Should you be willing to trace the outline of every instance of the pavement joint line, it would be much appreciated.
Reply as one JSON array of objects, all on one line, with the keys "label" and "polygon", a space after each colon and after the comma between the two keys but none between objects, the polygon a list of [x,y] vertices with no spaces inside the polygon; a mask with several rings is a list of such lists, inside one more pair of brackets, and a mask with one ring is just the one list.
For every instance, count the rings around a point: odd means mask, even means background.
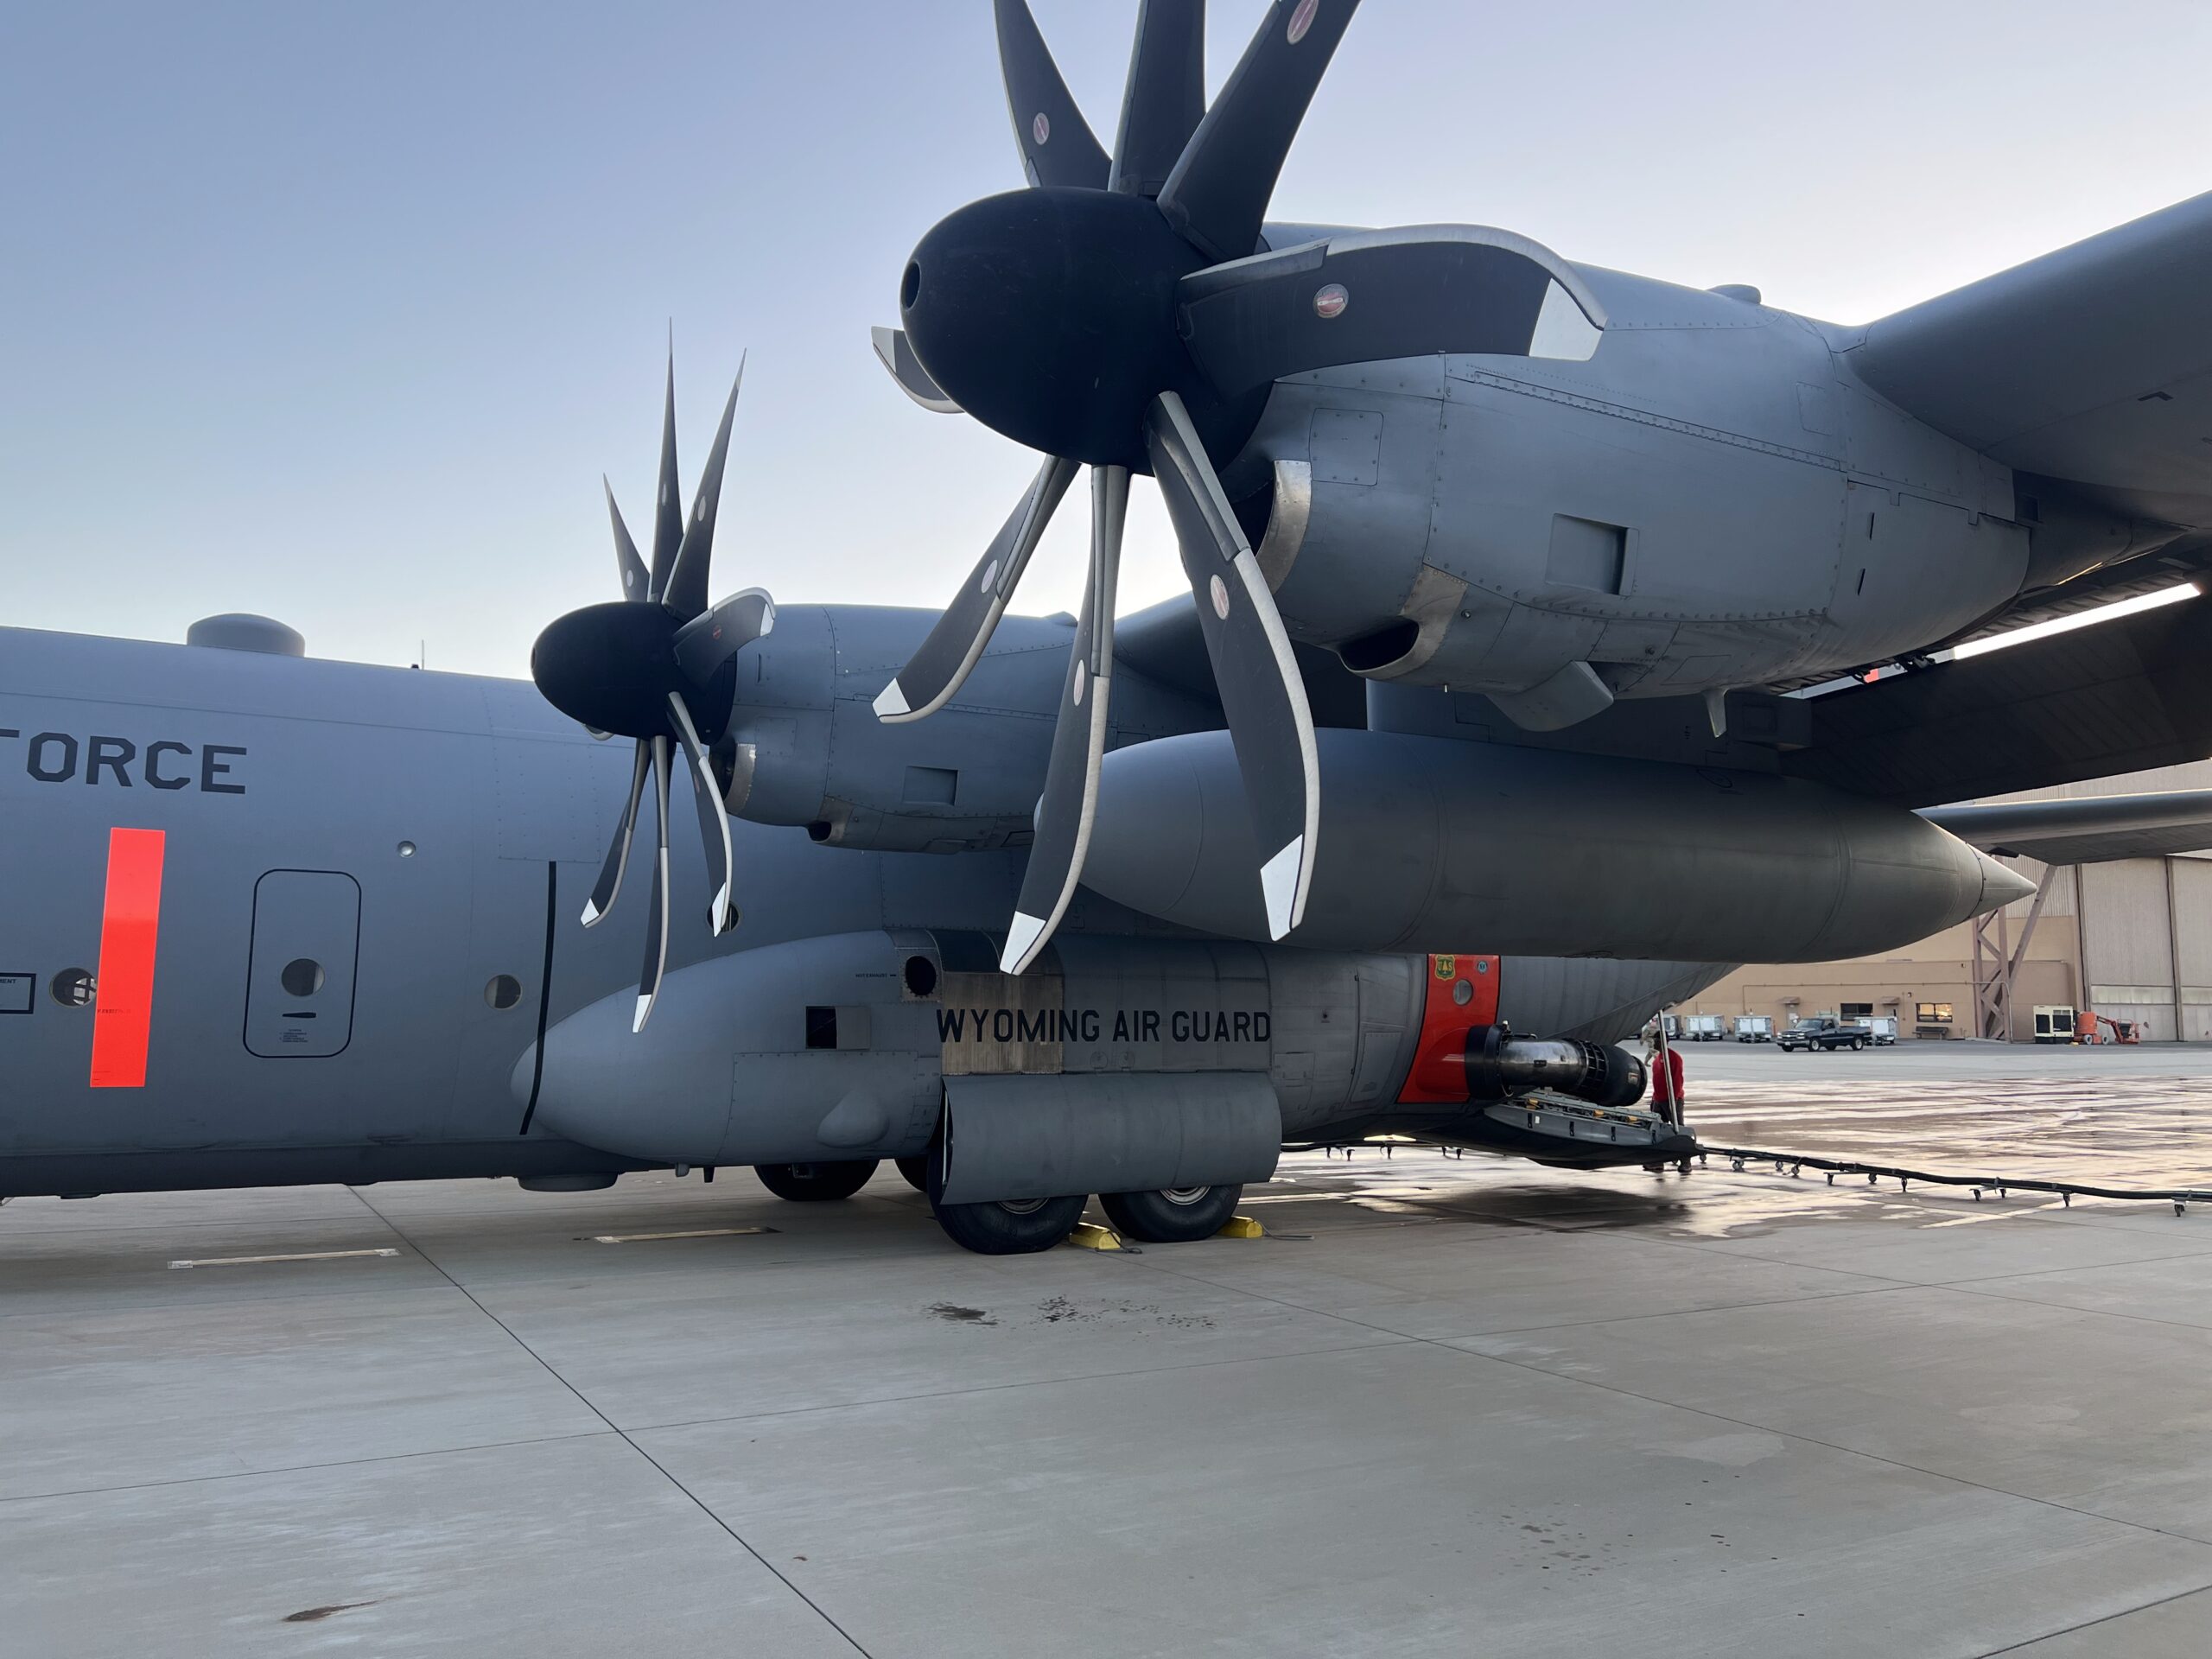
[{"label": "pavement joint line", "polygon": [[423,1252],[401,1229],[357,1190],[350,1189],[359,1203],[419,1255],[551,1376],[713,1522],[804,1603],[864,1659],[873,1659],[865,1648],[833,1617],[766,1558],[629,1433],[606,1416],[604,1412],[432,1257]]},{"label": "pavement joint line", "polygon": [[[1466,1357],[1494,1360],[1555,1382],[1578,1384],[1803,1444],[2016,1501],[2047,1507],[2096,1522],[2172,1539],[2212,1551],[2212,1540],[2088,1510],[2055,1499],[2019,1492],[1947,1471],[1930,1469],[1904,1460],[1823,1440],[1815,1436],[1733,1416],[1711,1408],[1687,1405],[1586,1376],[1572,1376],[1505,1357],[1437,1343],[1432,1344]],[[1672,1314],[1647,1316],[1652,1318],[1676,1318]]]},{"label": "pavement joint line", "polygon": [[[1479,1338],[1534,1333],[1553,1330],[1578,1329],[1634,1320],[1676,1317],[1684,1314],[1737,1311],[1742,1308],[1793,1305],[1799,1302],[1825,1302],[1849,1297],[1933,1287],[1908,1281],[1885,1281],[1832,1292],[1810,1292],[1797,1295],[1701,1307],[1668,1310],[1663,1313],[1622,1315],[1500,1330],[1490,1330],[1433,1337],[1409,1336],[1346,1313],[1313,1308],[1241,1287],[1224,1285],[1164,1262],[1154,1270],[1193,1279],[1238,1294],[1252,1296],[1305,1313],[1320,1314],[1414,1341],[1440,1344]],[[1411,1303],[1433,1301],[1434,1298],[1416,1296],[1407,1299]]]},{"label": "pavement joint line", "polygon": [[2046,1641],[2093,1629],[2113,1621],[2201,1594],[2212,1588],[2211,1583],[2150,1600],[2135,1606],[2075,1624],[2050,1630],[2018,1643],[1984,1652],[1975,1659],[1999,1659],[1999,1656],[2018,1652]]},{"label": "pavement joint line", "polygon": [[394,1462],[603,1438],[619,1433],[611,1427],[602,1430],[435,1447],[313,1463],[288,1465],[45,1491],[0,1495],[0,1505],[257,1478]]},{"label": "pavement joint line", "polygon": [[[2202,1333],[2212,1330],[2212,1321],[2201,1323],[2188,1320],[2164,1319],[2152,1315],[2084,1307],[2071,1303],[2051,1301],[2026,1295],[2007,1295],[2000,1292],[1976,1287],[1992,1282],[1983,1280],[1929,1288],[1957,1289],[1963,1294],[1999,1300],[2101,1318],[2122,1319],[2167,1328]],[[2078,1272],[2088,1269],[2056,1269],[2051,1272]],[[2138,1263],[2118,1263],[2113,1266],[2133,1266]]]},{"label": "pavement joint line", "polygon": [[750,1422],[824,1413],[965,1397],[969,1395],[1141,1376],[1182,1373],[1231,1365],[1264,1363],[1338,1354],[1377,1351],[1422,1340],[1363,1325],[1392,1339],[1381,1342],[1364,1342],[1281,1353],[1236,1356],[1178,1365],[1151,1366],[1117,1370],[1088,1371],[891,1396],[880,1396],[635,1426],[626,1433],[646,1434],[733,1422]]},{"label": "pavement joint line", "polygon": [[[1826,1449],[1999,1496],[2050,1507],[2091,1519],[2165,1536],[2212,1548],[2212,1540],[2083,1510],[2055,1500],[2013,1491],[1942,1471],[1923,1468],[1904,1461],[1820,1440],[1816,1437],[1732,1417],[1708,1408],[1692,1406],[1647,1395],[1614,1384],[1550,1370],[1520,1361],[1452,1345],[1456,1341],[1473,1340],[1478,1338],[1440,1338],[1410,1337],[1403,1340],[1436,1348],[1465,1357],[1492,1359],[1554,1382],[1577,1383],[1669,1409],[1681,1411]],[[1904,1285],[1796,1299],[1804,1301],[1825,1302],[1846,1296],[1892,1293],[1898,1289],[1940,1289],[1945,1287]],[[1694,1309],[1626,1317],[1650,1320],[1679,1318],[1689,1313],[1725,1311]],[[1480,1337],[1502,1336],[1521,1333],[1499,1332],[1478,1333]],[[1152,1268],[1153,1271],[1176,1274],[1179,1270],[1165,1266]],[[1250,1292],[1266,1300],[1281,1301],[1262,1293]],[[1578,1326],[1534,1327],[1536,1331]],[[1589,1321],[1592,1324],[1618,1323],[1622,1320]]]},{"label": "pavement joint line", "polygon": [[[1560,1321],[1540,1325],[1410,1337],[1410,1340],[1444,1344],[1484,1338],[1534,1334],[1559,1330],[1576,1330],[1639,1320],[1796,1305],[1802,1302],[1825,1302],[1850,1298],[1925,1288],[1920,1286],[1882,1284],[1834,1292],[1816,1292],[1796,1296],[1669,1310],[1661,1313],[1621,1315],[1590,1319]],[[1407,1335],[1347,1313],[1337,1313],[1330,1315],[1395,1335]],[[1416,1302],[1432,1299],[1415,1298]]]}]

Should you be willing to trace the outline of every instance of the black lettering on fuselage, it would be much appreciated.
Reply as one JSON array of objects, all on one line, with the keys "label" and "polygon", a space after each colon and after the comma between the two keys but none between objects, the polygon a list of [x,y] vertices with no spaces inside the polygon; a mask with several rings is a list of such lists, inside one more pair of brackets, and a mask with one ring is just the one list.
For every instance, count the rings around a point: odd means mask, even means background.
[{"label": "black lettering on fuselage", "polygon": [[1095,1009],[1082,1010],[1078,1024],[1079,1041],[1095,1044],[1100,1040],[1102,1025],[1100,1013]]},{"label": "black lettering on fuselage", "polygon": [[[202,792],[242,795],[248,791],[245,784],[226,781],[232,774],[232,760],[247,756],[245,747],[209,745],[200,752],[196,774],[192,765],[194,751],[191,745],[173,740],[156,741],[142,747],[134,739],[92,734],[83,740],[67,733],[41,732],[30,738],[25,747],[26,772],[41,783],[67,783],[78,778],[80,754],[84,783],[132,789],[140,780],[159,791],[197,789]],[[17,728],[0,728],[0,741],[21,738]]]},{"label": "black lettering on fuselage", "polygon": [[85,778],[87,785],[98,785],[102,768],[111,769],[117,785],[128,788],[133,785],[124,767],[137,756],[137,745],[125,739],[95,734],[90,737]]},{"label": "black lettering on fuselage", "polygon": [[940,1007],[937,1015],[940,1041],[962,1041],[969,1013],[964,1009],[950,1009]]},{"label": "black lettering on fuselage", "polygon": [[1160,1018],[1158,1010],[1142,1010],[1141,1016],[1141,1033],[1140,1040],[1148,1042],[1157,1042],[1159,1039]]},{"label": "black lettering on fuselage", "polygon": [[[29,742],[27,764],[29,775],[38,781],[51,783],[64,782],[74,776],[78,757],[78,745],[75,738],[67,734],[49,732],[37,734]],[[41,759],[52,746],[60,746],[61,759],[57,766]]]},{"label": "black lettering on fuselage", "polygon": [[228,765],[215,759],[219,755],[243,757],[247,752],[243,747],[210,745],[203,748],[201,756],[200,788],[205,792],[242,794],[245,792],[245,785],[215,782],[218,777],[227,775],[230,771]]},{"label": "black lettering on fuselage", "polygon": [[159,758],[165,753],[172,753],[188,759],[192,752],[189,746],[173,741],[161,741],[149,745],[145,752],[143,772],[147,784],[158,790],[175,790],[189,787],[192,780],[189,775],[172,777],[163,775],[158,766]]},{"label": "black lettering on fuselage", "polygon": [[993,1038],[998,1042],[1006,1043],[1013,1041],[1016,1027],[1013,1009],[1001,1008],[995,1012],[992,1025]]}]

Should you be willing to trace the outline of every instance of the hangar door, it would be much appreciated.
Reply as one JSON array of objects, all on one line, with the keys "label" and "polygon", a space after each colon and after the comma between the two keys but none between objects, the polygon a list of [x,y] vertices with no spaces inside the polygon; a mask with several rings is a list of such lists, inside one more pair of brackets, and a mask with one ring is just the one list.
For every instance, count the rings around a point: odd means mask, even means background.
[{"label": "hangar door", "polygon": [[336,872],[278,870],[265,873],[256,884],[244,1041],[250,1052],[264,1058],[325,1058],[340,1053],[350,1041],[361,893],[353,877]]}]

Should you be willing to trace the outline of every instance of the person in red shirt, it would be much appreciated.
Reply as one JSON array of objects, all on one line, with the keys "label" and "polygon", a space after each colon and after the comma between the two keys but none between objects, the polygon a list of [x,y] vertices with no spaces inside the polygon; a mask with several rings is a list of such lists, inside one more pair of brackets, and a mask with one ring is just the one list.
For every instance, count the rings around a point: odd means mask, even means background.
[{"label": "person in red shirt", "polygon": [[1681,1126],[1684,1096],[1684,1063],[1678,1049],[1666,1040],[1663,1027],[1656,1024],[1647,1035],[1651,1052],[1649,1068],[1652,1078],[1652,1109],[1673,1126]]}]

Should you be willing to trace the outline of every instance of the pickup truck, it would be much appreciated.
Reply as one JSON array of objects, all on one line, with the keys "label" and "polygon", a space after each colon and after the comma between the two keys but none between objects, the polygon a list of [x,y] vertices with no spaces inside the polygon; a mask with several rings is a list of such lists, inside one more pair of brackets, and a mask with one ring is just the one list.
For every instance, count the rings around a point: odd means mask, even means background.
[{"label": "pickup truck", "polygon": [[1869,1045],[1872,1039],[1871,1033],[1863,1026],[1842,1023],[1832,1018],[1821,1016],[1795,1021],[1775,1039],[1777,1046],[1784,1051],[1847,1049],[1858,1050]]}]

